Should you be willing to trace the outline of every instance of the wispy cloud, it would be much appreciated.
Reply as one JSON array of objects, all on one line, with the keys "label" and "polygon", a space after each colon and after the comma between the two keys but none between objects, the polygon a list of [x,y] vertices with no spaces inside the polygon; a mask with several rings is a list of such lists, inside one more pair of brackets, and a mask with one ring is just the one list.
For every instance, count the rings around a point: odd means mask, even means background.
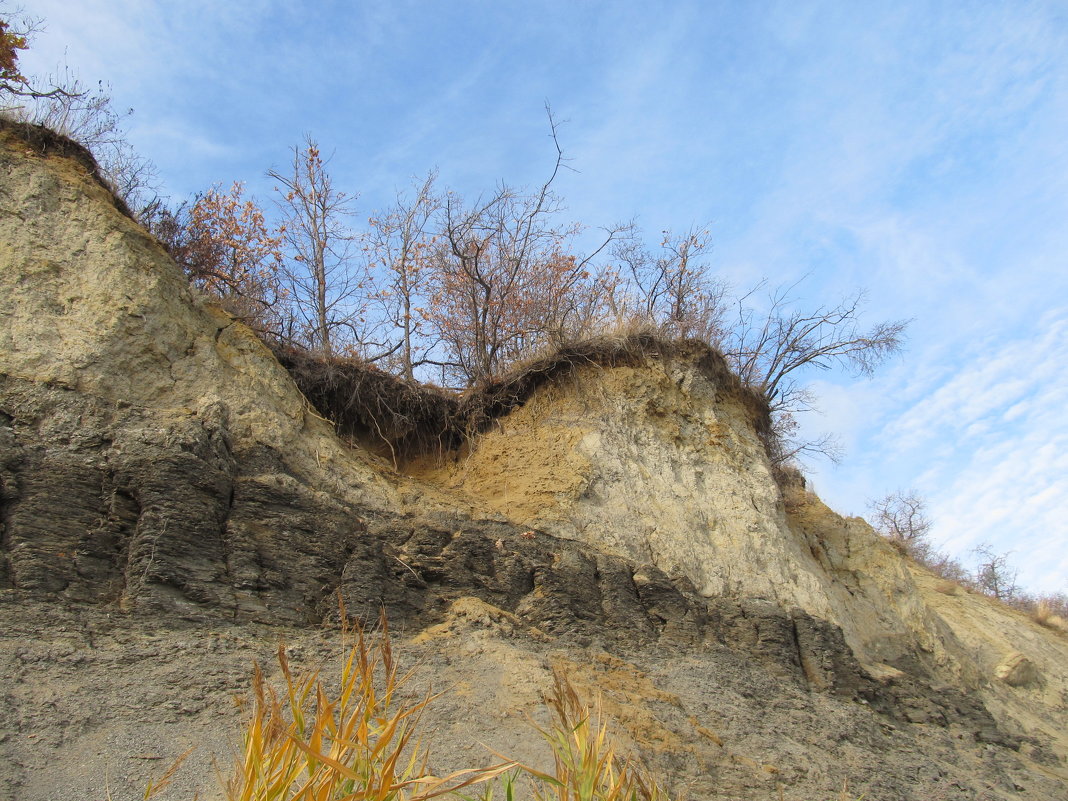
[{"label": "wispy cloud", "polygon": [[[1048,387],[1068,386],[1064,365],[1068,364],[1068,324],[1064,316],[1051,316],[1040,323],[1036,338],[1002,343],[987,341],[967,355],[971,358],[954,376],[924,397],[885,428],[883,438],[889,451],[900,452],[928,445],[935,430],[957,435],[981,422],[994,421],[1007,424],[1022,419],[1024,408],[1033,409],[1040,398],[1045,398]],[[1005,414],[1012,409],[1011,421]]]},{"label": "wispy cloud", "polygon": [[[1033,328],[1008,341],[988,340],[953,359],[948,353],[936,364],[927,363],[923,374],[910,377],[911,367],[905,364],[871,386],[824,386],[829,410],[848,410],[834,419],[835,429],[843,422],[860,454],[851,467],[863,475],[843,495],[854,495],[866,484],[868,498],[905,486],[915,487],[930,500],[935,539],[968,563],[971,549],[985,541],[1004,553],[1011,551],[1026,586],[1053,591],[1068,591],[1068,527],[1062,513],[1068,502],[1068,428],[1063,412],[1068,390],[1068,307],[1063,307],[1036,321]],[[833,485],[844,483],[824,468],[822,480]],[[852,512],[864,505],[854,502]]]}]

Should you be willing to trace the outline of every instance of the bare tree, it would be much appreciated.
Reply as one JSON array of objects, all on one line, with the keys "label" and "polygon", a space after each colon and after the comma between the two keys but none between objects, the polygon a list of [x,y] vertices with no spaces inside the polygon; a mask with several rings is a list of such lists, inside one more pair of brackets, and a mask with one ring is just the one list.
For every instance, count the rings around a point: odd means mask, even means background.
[{"label": "bare tree", "polygon": [[469,206],[457,194],[446,193],[440,214],[441,244],[430,317],[446,350],[448,372],[466,386],[495,374],[501,367],[540,348],[586,332],[584,328],[597,316],[589,306],[598,301],[598,277],[593,270],[593,261],[627,226],[607,227],[598,245],[582,257],[568,251],[581,226],[554,224],[563,204],[551,189],[565,161],[557,136],[557,124],[547,108],[556,157],[550,176],[537,190],[527,193],[502,185],[489,199],[481,198]]},{"label": "bare tree", "polygon": [[926,500],[914,490],[903,491],[898,490],[868,504],[873,513],[869,520],[874,529],[889,540],[900,551],[928,570],[944,579],[967,586],[974,586],[975,582],[971,573],[959,560],[936,547],[930,539],[931,522],[926,513]]},{"label": "bare tree", "polygon": [[925,562],[932,550],[929,538],[932,523],[926,515],[926,500],[914,490],[902,491],[900,490],[868,504],[873,514],[870,521],[874,529],[887,538],[903,551],[913,556],[918,561]]},{"label": "bare tree", "polygon": [[84,145],[95,157],[102,175],[116,194],[125,201],[132,211],[139,214],[150,205],[159,189],[158,173],[153,163],[137,154],[128,139],[125,121],[132,115],[133,110],[115,111],[107,85],[100,83],[95,91],[83,90],[79,82],[72,78],[69,84],[73,93],[52,96],[38,101],[33,105],[29,121],[45,126]]},{"label": "bare tree", "polygon": [[153,234],[165,249],[177,262],[188,270],[188,237],[190,201],[183,201],[172,207],[161,198],[157,198],[142,211],[141,222],[148,231]]},{"label": "bare tree", "polygon": [[611,300],[618,282],[618,274],[595,260],[609,243],[618,238],[630,237],[630,224],[621,224],[614,227],[601,227],[597,246],[590,252],[578,255],[561,249],[549,254],[549,258],[535,265],[537,273],[532,285],[540,289],[536,296],[534,322],[539,334],[532,344],[533,350],[545,347],[552,348],[599,334],[610,328],[616,317],[611,308]]},{"label": "bare tree", "polygon": [[[796,465],[807,458],[825,458],[836,464],[841,460],[844,450],[837,436],[832,433],[824,433],[811,437],[799,437],[800,423],[795,412],[772,411],[770,435],[764,438],[769,457],[775,466]],[[808,405],[807,410],[814,408]]]},{"label": "bare tree", "polygon": [[728,362],[744,384],[759,391],[767,401],[773,416],[772,459],[782,462],[800,454],[817,454],[836,459],[840,450],[834,437],[824,436],[814,440],[797,440],[797,413],[812,410],[814,400],[810,389],[798,379],[803,372],[813,369],[827,370],[835,366],[850,367],[860,375],[871,375],[877,366],[901,348],[908,321],[879,322],[867,330],[861,328],[860,321],[865,295],[862,290],[832,306],[820,306],[810,312],[796,308],[793,293],[798,284],[778,288],[770,294],[765,310],[758,310],[748,301],[760,287],[736,300],[736,317],[733,324],[726,327],[724,336],[719,344]]},{"label": "bare tree", "polygon": [[365,326],[366,300],[362,273],[354,267],[357,237],[347,225],[354,212],[351,204],[356,198],[336,189],[316,142],[307,136],[302,146],[294,146],[291,172],[270,171],[266,174],[278,182],[276,202],[283,218],[282,230],[288,253],[284,269],[293,321],[298,330],[289,332],[289,337],[327,355],[343,351],[365,356],[374,344],[367,340]]},{"label": "bare tree", "polygon": [[1009,563],[1007,553],[997,554],[989,544],[983,543],[975,548],[973,552],[979,559],[976,569],[974,581],[977,588],[986,594],[1003,601],[1012,601],[1020,591],[1017,581],[1017,572]]},{"label": "bare tree", "polygon": [[450,372],[464,384],[472,384],[493,374],[501,363],[524,347],[524,340],[532,334],[521,300],[530,259],[536,251],[551,249],[559,235],[543,222],[555,209],[555,200],[549,195],[547,183],[540,194],[524,196],[503,185],[488,201],[481,198],[469,207],[456,193],[448,193],[443,206],[441,224],[444,245],[440,250],[430,317],[448,353]]},{"label": "bare tree", "polygon": [[681,235],[663,230],[659,253],[653,254],[636,238],[621,239],[612,253],[621,265],[622,279],[613,298],[613,310],[617,318],[625,323],[637,322],[655,327],[666,336],[681,338],[696,338],[716,344],[724,337],[724,300],[728,286],[722,280],[711,277],[703,258],[710,248],[709,230],[693,227]]},{"label": "bare tree", "polygon": [[861,291],[833,306],[820,306],[810,312],[796,308],[793,293],[797,285],[781,287],[773,292],[762,310],[750,302],[763,285],[735,299],[736,317],[727,321],[728,285],[710,275],[704,257],[711,245],[707,229],[693,228],[679,235],[664,231],[657,254],[633,239],[620,241],[613,252],[620,266],[621,278],[612,296],[612,310],[619,322],[650,324],[666,336],[700,338],[719,348],[743,383],[765,395],[772,413],[772,434],[767,441],[772,459],[779,465],[803,456],[820,455],[836,461],[842,452],[834,435],[800,438],[797,413],[813,409],[814,397],[799,377],[807,370],[846,366],[868,376],[886,357],[900,349],[906,321],[882,322],[864,331],[859,324],[864,297]]},{"label": "bare tree", "polygon": [[434,249],[437,241],[432,231],[432,221],[441,204],[441,199],[435,194],[434,185],[437,175],[432,170],[416,188],[414,194],[409,197],[398,194],[395,204],[383,214],[375,215],[370,221],[370,268],[375,287],[371,293],[372,303],[378,307],[384,322],[395,330],[399,339],[391,357],[402,376],[410,382],[415,380],[415,370],[431,362],[429,354],[437,342],[428,333],[427,307],[435,259]]},{"label": "bare tree", "polygon": [[769,297],[770,304],[767,312],[759,312],[745,303],[752,293],[738,299],[736,323],[728,329],[722,343],[724,354],[744,383],[762,392],[774,411],[796,412],[810,408],[811,397],[797,378],[798,371],[813,368],[826,370],[835,365],[851,366],[858,374],[870,375],[881,362],[900,350],[908,321],[894,321],[879,323],[867,330],[860,329],[860,318],[865,294],[862,290],[832,306],[820,306],[811,311],[795,309],[792,295],[795,285],[777,288]]}]

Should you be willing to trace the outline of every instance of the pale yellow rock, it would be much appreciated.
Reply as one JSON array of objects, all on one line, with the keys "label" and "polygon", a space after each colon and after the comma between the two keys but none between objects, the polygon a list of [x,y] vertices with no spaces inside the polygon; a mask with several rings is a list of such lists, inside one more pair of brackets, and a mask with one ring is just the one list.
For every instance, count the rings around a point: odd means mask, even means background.
[{"label": "pale yellow rock", "polygon": [[1017,687],[1032,685],[1038,681],[1038,673],[1033,663],[1022,654],[1018,652],[1013,652],[993,671],[996,677],[1010,686]]}]

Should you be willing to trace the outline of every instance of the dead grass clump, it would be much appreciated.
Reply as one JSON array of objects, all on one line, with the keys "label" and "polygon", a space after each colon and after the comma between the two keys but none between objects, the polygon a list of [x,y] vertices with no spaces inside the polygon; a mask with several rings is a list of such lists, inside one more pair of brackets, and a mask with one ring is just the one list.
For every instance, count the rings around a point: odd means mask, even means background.
[{"label": "dead grass clump", "polygon": [[[383,614],[377,638],[356,627],[356,641],[343,662],[338,690],[328,693],[316,672],[297,677],[289,666],[284,647],[279,646],[278,659],[285,685],[278,694],[255,666],[253,714],[245,730],[244,745],[225,793],[230,801],[423,801],[448,794],[470,801],[491,801],[497,788],[511,801],[520,776],[529,779],[533,796],[541,801],[668,801],[668,797],[633,761],[620,759],[599,714],[580,699],[562,674],[555,673],[554,689],[547,701],[553,718],[550,727],[539,731],[551,748],[554,761],[551,771],[541,771],[509,760],[487,768],[461,770],[440,778],[428,771],[429,750],[421,744],[433,738],[419,730],[421,714],[437,697],[429,694],[413,699],[404,688],[412,673],[400,674]],[[481,784],[479,795],[471,796],[459,791]]]},{"label": "dead grass clump", "polygon": [[552,773],[545,773],[524,765],[521,769],[534,778],[533,795],[540,801],[668,801],[668,795],[633,761],[619,757],[599,712],[580,699],[565,677],[558,671],[554,671],[554,688],[547,701],[553,719],[548,729],[537,729],[551,749],[554,762]]},{"label": "dead grass clump", "polygon": [[1039,624],[1062,633],[1068,634],[1068,619],[1059,615],[1052,615],[1044,620],[1038,620]]},{"label": "dead grass clump", "polygon": [[1062,632],[1068,632],[1068,598],[1062,594],[1043,596],[1036,599],[1029,599],[1028,610],[1031,617],[1035,622],[1047,628]]},{"label": "dead grass clump", "polygon": [[278,647],[278,660],[285,681],[281,696],[265,680],[261,670],[255,666],[253,714],[245,730],[244,747],[225,792],[229,801],[316,801],[320,799],[335,801],[425,801],[493,778],[515,767],[514,763],[460,771],[444,777],[433,776],[428,769],[429,749],[423,747],[417,735],[421,713],[433,700],[433,695],[412,700],[404,688],[410,674],[400,674],[383,616],[380,635],[373,643],[360,627],[356,629],[356,641],[343,663],[337,693],[329,693],[314,672],[298,678],[290,669],[283,646]]}]

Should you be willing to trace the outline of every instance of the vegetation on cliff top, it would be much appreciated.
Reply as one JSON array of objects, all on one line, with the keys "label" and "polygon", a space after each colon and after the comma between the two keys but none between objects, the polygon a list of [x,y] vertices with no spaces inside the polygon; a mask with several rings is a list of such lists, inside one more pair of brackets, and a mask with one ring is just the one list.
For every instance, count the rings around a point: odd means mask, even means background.
[{"label": "vegetation on cliff top", "polygon": [[18,53],[28,47],[39,22],[0,10],[0,108],[7,116],[45,125],[84,144],[98,159],[104,179],[186,270],[192,282],[278,347],[305,350],[321,358],[356,358],[412,383],[430,380],[455,389],[496,385],[517,365],[546,354],[574,349],[575,343],[640,329],[664,340],[699,339],[721,352],[743,385],[761,393],[772,415],[773,457],[782,463],[807,452],[834,455],[834,439],[799,440],[796,414],[812,408],[813,398],[800,377],[807,371],[843,366],[866,375],[903,345],[904,320],[862,326],[863,291],[836,302],[804,307],[797,300],[797,286],[775,287],[766,282],[747,292],[734,292],[707,264],[712,239],[706,226],[662,232],[654,246],[645,242],[633,221],[593,228],[566,219],[556,180],[569,165],[559,138],[560,124],[546,105],[553,151],[545,180],[531,189],[503,184],[472,199],[438,186],[433,170],[360,226],[355,209],[356,192],[336,187],[320,145],[310,136],[291,149],[290,166],[266,173],[277,183],[272,214],[236,182],[228,189],[214,186],[173,208],[153,193],[153,168],[131,151],[106,91],[88,92],[70,74],[43,87],[18,72]]},{"label": "vegetation on cliff top", "polygon": [[945,580],[949,589],[961,586],[981,593],[1028,613],[1038,624],[1068,633],[1068,596],[1062,593],[1033,594],[1024,590],[1017,582],[1017,574],[1010,561],[1009,554],[996,552],[989,544],[979,544],[972,553],[976,561],[973,570],[938,548],[930,539],[931,522],[926,512],[926,500],[915,490],[898,490],[870,503],[871,516],[870,522],[875,531],[885,537],[903,554]]},{"label": "vegetation on cliff top", "polygon": [[749,412],[753,426],[771,448],[772,430],[771,411],[763,395],[742,383],[719,352],[700,340],[665,340],[649,330],[617,337],[603,336],[563,345],[551,352],[518,363],[502,375],[486,380],[460,394],[429,385],[410,382],[357,358],[331,357],[276,343],[272,345],[277,358],[286,367],[305,396],[336,425],[339,433],[375,450],[385,450],[395,462],[430,453],[453,451],[530,398],[539,387],[587,366],[611,367],[639,365],[652,358],[685,358],[726,393],[738,399]]}]

